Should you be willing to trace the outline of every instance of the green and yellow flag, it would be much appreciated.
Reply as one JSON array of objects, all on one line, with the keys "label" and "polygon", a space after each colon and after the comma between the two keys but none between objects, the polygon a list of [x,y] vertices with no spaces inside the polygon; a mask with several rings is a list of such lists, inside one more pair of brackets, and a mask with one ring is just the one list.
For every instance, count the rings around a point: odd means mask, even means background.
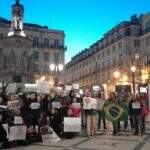
[{"label": "green and yellow flag", "polygon": [[110,121],[114,123],[116,123],[120,121],[125,120],[128,116],[128,110],[123,107],[125,105],[121,105],[111,102],[112,101],[108,101],[106,104],[105,102],[104,109],[105,118]]}]

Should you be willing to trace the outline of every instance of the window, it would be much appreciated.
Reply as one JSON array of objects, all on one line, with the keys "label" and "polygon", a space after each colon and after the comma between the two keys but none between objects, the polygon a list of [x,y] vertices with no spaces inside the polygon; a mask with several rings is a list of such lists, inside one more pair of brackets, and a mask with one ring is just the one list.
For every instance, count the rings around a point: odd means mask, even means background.
[{"label": "window", "polygon": [[150,36],[148,37],[146,37],[146,46],[149,46],[150,44]]},{"label": "window", "polygon": [[107,49],[107,55],[110,55],[110,49]]},{"label": "window", "polygon": [[44,39],[44,46],[49,46],[49,39]]},{"label": "window", "polygon": [[38,51],[34,51],[33,54],[33,59],[34,59],[38,60],[39,58],[39,52]]},{"label": "window", "polygon": [[113,57],[112,62],[113,60],[113,66],[116,66],[116,57]]},{"label": "window", "polygon": [[134,47],[139,47],[140,45],[140,41],[138,40],[134,40]]},{"label": "window", "polygon": [[107,60],[107,69],[111,68],[110,67],[110,60]]},{"label": "window", "polygon": [[102,70],[105,70],[105,62],[102,62]]},{"label": "window", "polygon": [[49,72],[49,68],[48,65],[44,65],[44,73],[48,73]]},{"label": "window", "polygon": [[130,36],[131,35],[131,31],[130,28],[126,28],[125,34],[126,36]]},{"label": "window", "polygon": [[58,48],[59,46],[59,41],[60,40],[56,39],[54,41],[54,46]]},{"label": "window", "polygon": [[34,64],[34,72],[38,72],[39,71],[38,68],[39,70],[38,64]]},{"label": "window", "polygon": [[39,37],[34,37],[34,42],[33,40],[34,45],[39,45]]},{"label": "window", "polygon": [[116,50],[115,46],[112,47],[112,52],[115,52]]},{"label": "window", "polygon": [[123,43],[119,42],[119,47],[118,45],[119,49],[122,49],[122,44]]},{"label": "window", "polygon": [[105,51],[102,51],[102,57],[105,57]]},{"label": "window", "polygon": [[0,38],[3,38],[3,33],[0,33]]},{"label": "window", "polygon": [[58,53],[54,53],[54,59],[55,61],[59,61],[59,54]]},{"label": "window", "polygon": [[49,59],[49,52],[44,52],[44,60],[48,61]]}]

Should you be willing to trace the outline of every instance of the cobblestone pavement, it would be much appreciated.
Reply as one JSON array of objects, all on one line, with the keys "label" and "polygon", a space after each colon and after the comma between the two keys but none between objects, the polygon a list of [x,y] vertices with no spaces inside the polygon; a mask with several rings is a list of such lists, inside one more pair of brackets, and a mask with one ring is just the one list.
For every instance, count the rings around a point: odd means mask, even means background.
[{"label": "cobblestone pavement", "polygon": [[121,136],[115,136],[117,137],[112,136],[110,131],[96,131],[95,135],[90,137],[86,137],[83,135],[76,137],[73,139],[65,139],[60,142],[56,143],[51,143],[49,142],[45,143],[41,143],[30,145],[29,146],[12,148],[11,150],[149,150],[150,148],[150,130],[147,130],[147,133],[143,136],[136,136],[132,135],[131,131],[122,132],[120,135]]}]

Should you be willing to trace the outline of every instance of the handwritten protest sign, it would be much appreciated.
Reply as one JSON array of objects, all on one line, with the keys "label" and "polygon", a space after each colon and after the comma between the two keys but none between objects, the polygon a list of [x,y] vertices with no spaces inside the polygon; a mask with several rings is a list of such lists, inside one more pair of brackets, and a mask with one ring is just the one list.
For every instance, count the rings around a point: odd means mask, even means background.
[{"label": "handwritten protest sign", "polygon": [[58,110],[61,106],[60,102],[53,102],[52,104],[52,108],[58,108]]},{"label": "handwritten protest sign", "polygon": [[84,97],[83,100],[83,109],[87,110],[86,109],[88,110],[92,108],[91,98],[89,97]]},{"label": "handwritten protest sign", "polygon": [[79,88],[79,84],[75,84],[75,83],[72,85],[73,89],[78,90]]},{"label": "handwritten protest sign", "polygon": [[19,125],[23,124],[23,120],[22,117],[14,117],[14,123],[15,125]]},{"label": "handwritten protest sign", "polygon": [[141,107],[140,103],[139,102],[135,102],[133,103],[132,104],[132,109],[140,109]]},{"label": "handwritten protest sign", "polygon": [[50,93],[49,92],[49,83],[46,81],[41,81],[37,82],[37,93],[46,94]]},{"label": "handwritten protest sign", "polygon": [[23,92],[25,88],[25,85],[21,83],[9,83],[8,87],[6,88],[6,92],[9,93],[15,93],[16,91],[21,92]]},{"label": "handwritten protest sign", "polygon": [[9,125],[7,124],[2,124],[4,129],[5,129],[5,130],[7,134],[7,138],[9,138],[9,131],[8,133],[9,129]]},{"label": "handwritten protest sign", "polygon": [[26,135],[27,127],[25,126],[13,126],[11,127],[10,128],[9,141],[20,140],[25,140],[26,139]]},{"label": "handwritten protest sign", "polygon": [[81,118],[79,117],[64,117],[64,132],[80,132],[81,130]]},{"label": "handwritten protest sign", "polygon": [[71,91],[72,90],[72,86],[68,85],[65,86],[66,91]]},{"label": "handwritten protest sign", "polygon": [[37,90],[37,85],[35,84],[25,84],[25,92],[36,92]]},{"label": "handwritten protest sign", "polygon": [[91,109],[97,109],[97,100],[95,98],[91,98]]},{"label": "handwritten protest sign", "polygon": [[31,106],[30,106],[32,110],[35,110],[40,108],[40,103],[36,102],[31,103]]}]

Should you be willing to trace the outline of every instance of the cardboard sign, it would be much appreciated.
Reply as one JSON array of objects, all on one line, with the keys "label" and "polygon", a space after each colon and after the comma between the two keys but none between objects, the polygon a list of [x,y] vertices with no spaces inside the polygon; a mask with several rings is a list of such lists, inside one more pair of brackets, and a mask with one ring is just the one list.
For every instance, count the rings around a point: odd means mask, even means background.
[{"label": "cardboard sign", "polygon": [[8,107],[4,105],[0,105],[0,109],[7,109]]},{"label": "cardboard sign", "polygon": [[25,126],[14,126],[10,127],[9,141],[20,140],[25,140],[26,138],[27,127]]},{"label": "cardboard sign", "polygon": [[74,88],[72,89],[78,90],[79,88],[79,84],[75,84],[75,82],[72,87]]},{"label": "cardboard sign", "polygon": [[5,129],[5,130],[7,134],[7,138],[9,138],[9,131],[8,133],[9,129],[9,125],[7,124],[2,124],[4,129]]},{"label": "cardboard sign", "polygon": [[97,100],[95,98],[91,98],[91,109],[97,109]]},{"label": "cardboard sign", "polygon": [[100,86],[93,86],[93,91],[100,91]]},{"label": "cardboard sign", "polygon": [[64,117],[64,132],[80,132],[81,130],[81,117]]},{"label": "cardboard sign", "polygon": [[71,91],[72,90],[72,86],[68,85],[65,86],[66,91]]},{"label": "cardboard sign", "polygon": [[58,108],[58,110],[61,106],[60,102],[53,102],[52,104],[52,108]]},{"label": "cardboard sign", "polygon": [[48,81],[40,81],[38,82],[37,83],[37,93],[45,94],[49,94],[49,85]]},{"label": "cardboard sign", "polygon": [[25,92],[37,92],[37,85],[35,84],[25,84]]},{"label": "cardboard sign", "polygon": [[25,85],[21,83],[9,83],[8,87],[6,88],[6,92],[9,93],[15,93],[16,91],[21,92],[23,92],[25,88]]},{"label": "cardboard sign", "polygon": [[19,125],[23,124],[23,120],[22,117],[14,117],[14,123],[15,125]]},{"label": "cardboard sign", "polygon": [[132,104],[132,109],[140,109],[141,107],[140,103],[139,102],[135,102],[133,103]]},{"label": "cardboard sign", "polygon": [[83,109],[88,110],[92,108],[92,107],[91,104],[92,106],[91,98],[89,97],[84,97],[83,100]]},{"label": "cardboard sign", "polygon": [[32,102],[30,106],[32,110],[36,110],[40,108],[40,103],[36,102],[33,102],[33,104]]}]

